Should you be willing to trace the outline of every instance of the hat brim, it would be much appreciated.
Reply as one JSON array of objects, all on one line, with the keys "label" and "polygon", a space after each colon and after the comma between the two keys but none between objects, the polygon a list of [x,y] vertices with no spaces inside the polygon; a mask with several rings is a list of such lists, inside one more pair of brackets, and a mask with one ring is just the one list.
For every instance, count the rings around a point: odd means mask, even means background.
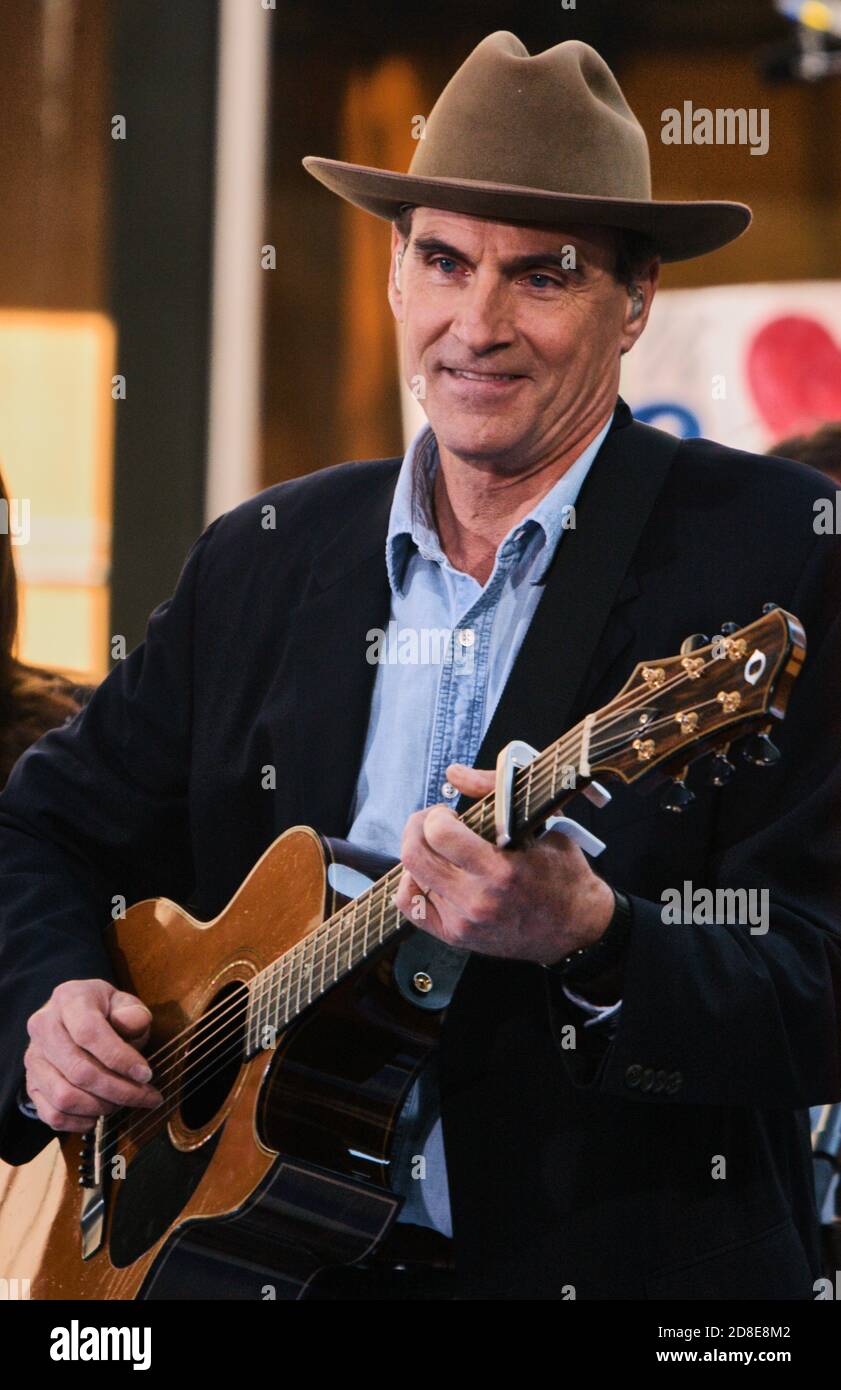
[{"label": "hat brim", "polygon": [[392,220],[406,202],[468,215],[533,223],[578,222],[623,228],[642,233],[654,242],[664,263],[685,260],[717,250],[740,236],[750,224],[753,214],[746,204],[726,201],[640,201],[588,195],[564,195],[512,185],[463,179],[421,177],[309,155],[301,159],[305,169],[323,185],[352,204],[383,219]]}]

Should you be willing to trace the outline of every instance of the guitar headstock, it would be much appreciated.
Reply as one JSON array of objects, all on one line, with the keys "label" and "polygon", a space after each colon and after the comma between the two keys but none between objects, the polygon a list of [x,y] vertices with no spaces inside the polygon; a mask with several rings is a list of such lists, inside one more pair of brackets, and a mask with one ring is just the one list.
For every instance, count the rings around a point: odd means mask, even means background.
[{"label": "guitar headstock", "polygon": [[[679,655],[638,664],[618,696],[591,718],[588,756],[592,775],[613,774],[628,784],[656,770],[671,776],[707,752],[724,747],[748,733],[768,729],[771,718],[783,719],[791,689],[805,656],[806,639],[799,621],[786,611],[774,607],[747,627],[730,630],[695,648],[689,638]],[[758,753],[753,761],[771,762],[777,753],[766,739],[767,758]]]}]

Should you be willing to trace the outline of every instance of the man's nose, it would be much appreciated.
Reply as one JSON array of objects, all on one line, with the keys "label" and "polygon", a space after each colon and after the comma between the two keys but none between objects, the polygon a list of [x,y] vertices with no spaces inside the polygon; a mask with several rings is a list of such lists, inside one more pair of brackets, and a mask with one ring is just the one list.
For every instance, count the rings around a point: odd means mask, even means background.
[{"label": "man's nose", "polygon": [[506,286],[497,280],[486,279],[479,274],[459,292],[457,310],[452,322],[451,331],[462,343],[477,355],[487,351],[496,345],[510,342],[514,334],[509,293]]}]

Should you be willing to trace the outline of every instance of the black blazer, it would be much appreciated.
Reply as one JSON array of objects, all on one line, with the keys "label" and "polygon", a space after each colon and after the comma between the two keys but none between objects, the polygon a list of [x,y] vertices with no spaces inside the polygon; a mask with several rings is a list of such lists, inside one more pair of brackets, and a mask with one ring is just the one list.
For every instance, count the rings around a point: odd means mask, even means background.
[{"label": "black blazer", "polygon": [[[635,422],[622,400],[579,499],[575,531],[567,531],[476,764],[490,768],[500,747],[517,736],[541,748],[617,691],[637,661],[673,654],[686,634],[752,620],[769,601],[797,613],[808,634],[808,656],[777,740],[785,756],[766,772],[744,766],[724,791],[700,787],[694,808],[674,821],[634,790],[618,791],[608,809],[579,811],[609,845],[596,867],[630,895],[634,913],[620,1022],[614,1040],[580,1026],[574,1052],[561,1045],[563,1024],[582,1021],[554,978],[537,965],[472,956],[449,1011],[441,1045],[442,1108],[462,1297],[508,1298],[743,1298],[810,1298],[819,1269],[807,1106],[841,1099],[841,721],[841,570],[838,538],[815,535],[813,502],[831,486],[811,469],[694,440],[682,442]],[[167,894],[205,918],[221,910],[264,849],[286,827],[303,822],[345,837],[363,744],[375,667],[366,661],[367,631],[389,620],[383,541],[400,458],[346,464],[269,489],[213,522],[190,550],[174,595],[150,617],[146,641],[115,667],[74,722],[45,736],[21,757],[0,799],[0,997],[2,1158],[24,1162],[51,1133],[16,1111],[28,1017],[62,979],[110,974],[99,931],[114,902]],[[661,891],[692,885],[769,888],[773,921],[764,937],[734,925],[664,926],[660,914]],[[266,764],[277,768],[277,790],[261,787]]]}]

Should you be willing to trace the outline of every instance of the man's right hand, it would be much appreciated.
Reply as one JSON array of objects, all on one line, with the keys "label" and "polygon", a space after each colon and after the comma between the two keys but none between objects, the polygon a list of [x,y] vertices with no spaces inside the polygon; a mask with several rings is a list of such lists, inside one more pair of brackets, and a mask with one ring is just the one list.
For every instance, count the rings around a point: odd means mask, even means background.
[{"label": "man's right hand", "polygon": [[148,1040],[152,1014],[138,998],[103,980],[75,980],[58,985],[47,1002],[29,1018],[27,1028],[31,1042],[24,1056],[28,1095],[42,1121],[57,1131],[85,1132],[93,1127],[97,1118],[123,1106],[150,1108],[162,1103],[162,1095],[147,1083],[153,1075],[140,1050]]}]

